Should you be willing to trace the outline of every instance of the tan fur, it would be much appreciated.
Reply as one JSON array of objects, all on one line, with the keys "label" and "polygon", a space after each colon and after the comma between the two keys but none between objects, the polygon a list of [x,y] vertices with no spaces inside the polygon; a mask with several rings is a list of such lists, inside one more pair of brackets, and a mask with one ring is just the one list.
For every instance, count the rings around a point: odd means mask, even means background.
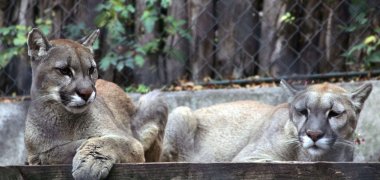
[{"label": "tan fur", "polygon": [[[164,148],[160,161],[212,162],[219,162],[272,161],[352,161],[353,155],[353,135],[362,106],[371,91],[372,85],[366,84],[351,93],[338,86],[326,83],[311,86],[303,90],[298,91],[283,81],[282,82],[285,90],[290,93],[291,98],[289,103],[272,106],[253,101],[242,101],[220,104],[193,111],[185,107],[175,108],[169,116],[164,138]],[[310,145],[311,137],[305,133],[320,132],[324,133],[314,143],[315,147]],[[340,115],[336,115],[330,111],[339,111]],[[306,112],[310,113],[306,115],[300,114]]]},{"label": "tan fur", "polygon": [[28,42],[28,52],[32,59],[33,82],[31,91],[32,101],[28,113],[25,132],[25,141],[28,153],[28,164],[33,165],[64,164],[73,163],[73,175],[75,179],[101,179],[107,176],[114,163],[157,161],[161,152],[162,138],[167,118],[167,106],[160,97],[160,93],[155,91],[142,97],[136,107],[122,89],[113,83],[102,80],[97,80],[97,72],[93,58],[91,46],[98,34],[97,30],[88,37],[83,45],[74,41],[64,39],[48,41],[38,29],[34,29],[29,33]]},{"label": "tan fur", "polygon": [[322,83],[324,84],[319,84],[313,85],[309,87],[308,86],[308,90],[322,93],[328,93],[326,92],[337,93],[346,93],[347,91],[341,87],[331,84],[327,83]]}]

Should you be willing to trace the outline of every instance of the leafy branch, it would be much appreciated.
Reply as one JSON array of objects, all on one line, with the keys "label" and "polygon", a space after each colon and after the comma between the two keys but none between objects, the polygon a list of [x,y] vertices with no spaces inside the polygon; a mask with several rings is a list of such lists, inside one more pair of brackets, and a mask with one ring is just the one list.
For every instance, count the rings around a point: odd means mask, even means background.
[{"label": "leafy branch", "polygon": [[[5,67],[13,57],[21,54],[26,52],[27,33],[32,29],[32,27],[23,25],[11,25],[13,26],[1,27],[0,30],[0,40],[5,48],[3,51],[0,51],[0,65],[1,67]],[[40,29],[43,33],[47,34],[51,31],[52,21],[48,19],[46,20],[38,18],[37,18],[35,22],[35,23]]]},{"label": "leafy branch", "polygon": [[[130,68],[141,67],[144,65],[146,57],[150,54],[159,53],[165,53],[170,54],[169,49],[162,49],[160,45],[165,41],[166,36],[178,34],[183,37],[190,39],[192,39],[188,32],[181,27],[185,24],[185,20],[178,20],[171,16],[162,13],[162,10],[166,11],[170,7],[171,1],[169,0],[146,0],[145,9],[141,13],[141,17],[137,20],[143,25],[141,31],[145,33],[153,33],[158,22],[163,22],[162,27],[162,32],[160,32],[158,37],[152,38],[148,42],[141,44],[138,42],[139,34],[130,29],[136,25],[135,18],[137,14],[135,6],[131,4],[126,4],[125,0],[110,0],[103,4],[98,5],[97,10],[101,13],[96,17],[95,22],[98,26],[106,29],[108,33],[107,36],[107,43],[110,50],[102,59],[100,63],[100,68],[105,70],[112,66],[116,67],[116,69],[120,71],[126,67]],[[160,8],[157,8],[158,3]]]}]

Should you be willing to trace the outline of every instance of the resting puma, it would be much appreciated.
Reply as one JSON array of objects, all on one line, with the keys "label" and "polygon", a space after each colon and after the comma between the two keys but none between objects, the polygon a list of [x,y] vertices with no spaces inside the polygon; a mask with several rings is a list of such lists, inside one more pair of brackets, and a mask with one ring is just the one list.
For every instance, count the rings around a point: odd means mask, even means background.
[{"label": "resting puma", "polygon": [[95,31],[80,43],[66,39],[60,39],[48,41],[41,31],[34,29],[28,34],[28,54],[32,60],[32,74],[31,103],[26,120],[25,141],[28,153],[28,164],[33,165],[62,164],[73,163],[72,173],[75,179],[101,179],[107,176],[114,163],[158,161],[161,151],[163,133],[167,118],[167,107],[160,97],[158,92],[153,92],[141,98],[135,107],[130,99],[123,90],[113,83],[102,80],[97,80],[98,74],[92,51],[92,45],[98,36],[99,30]]},{"label": "resting puma", "polygon": [[365,84],[351,93],[338,86],[326,83],[310,86],[303,90],[298,91],[285,82],[281,81],[282,86],[291,95],[289,103],[273,106],[253,101],[242,101],[220,104],[194,111],[186,107],[178,107],[169,115],[168,122],[165,130],[163,151],[161,161],[213,162],[279,161],[353,161],[353,135],[357,124],[358,118],[364,102],[372,90],[372,84]]}]

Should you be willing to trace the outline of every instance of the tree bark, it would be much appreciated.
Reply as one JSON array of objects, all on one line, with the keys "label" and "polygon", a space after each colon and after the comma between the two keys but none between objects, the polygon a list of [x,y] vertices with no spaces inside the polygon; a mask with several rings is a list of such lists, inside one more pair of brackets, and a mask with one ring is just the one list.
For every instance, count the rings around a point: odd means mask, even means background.
[{"label": "tree bark", "polygon": [[19,17],[18,19],[19,25],[27,25],[27,18],[26,16],[27,12],[27,8],[29,4],[29,0],[21,0],[20,8]]},{"label": "tree bark", "polygon": [[324,56],[320,60],[319,73],[325,73],[337,71],[344,71],[344,59],[342,55],[348,48],[349,34],[342,29],[342,27],[346,27],[351,18],[349,14],[349,5],[338,1],[328,1],[324,7],[326,7],[323,13],[324,27],[325,27],[323,31],[321,31],[323,35],[322,37],[320,46]]},{"label": "tree bark", "polygon": [[[158,69],[160,69],[159,64],[160,66],[159,57],[157,53],[150,53],[145,56],[144,63],[142,67],[137,67],[137,65],[134,69],[134,76],[136,84],[142,84],[149,85],[152,87],[156,87],[163,83],[163,77],[160,76]],[[136,8],[135,33],[137,36],[137,42],[139,45],[143,45],[159,38],[159,34],[158,30],[159,26],[157,20],[154,26],[153,32],[147,32],[144,27],[141,20],[142,15],[146,7],[146,0],[137,0],[136,3]],[[155,7],[159,14],[160,13],[159,8],[160,10],[159,2],[158,2]]]},{"label": "tree bark", "polygon": [[[177,33],[178,34],[170,35],[166,40],[165,47],[166,51],[168,51],[161,61],[164,61],[164,69],[160,69],[161,73],[164,76],[165,84],[170,84],[177,80],[180,80],[182,76],[184,76],[186,71],[185,66],[188,61],[190,44],[189,40]],[[173,17],[176,20],[184,20],[187,22],[181,26],[182,29],[187,30],[189,29],[188,22],[188,13],[187,4],[188,0],[174,0],[176,1],[171,1],[171,5],[168,11],[168,15]]]},{"label": "tree bark", "polygon": [[290,12],[291,8],[293,7],[291,3],[297,3],[294,1],[285,1],[269,0],[265,0],[263,4],[263,12],[261,32],[262,37],[260,55],[259,53],[260,71],[260,75],[278,77],[285,75],[291,75],[297,73],[298,69],[298,65],[295,61],[297,52],[295,52],[296,34],[295,35],[296,30],[294,29],[295,25],[281,21],[281,17],[287,12]]},{"label": "tree bark", "polygon": [[191,27],[191,31],[192,39],[190,47],[190,68],[192,75],[192,79],[197,82],[201,81],[205,78],[211,76],[211,68],[213,64],[214,54],[214,29],[216,25],[215,19],[214,8],[214,0],[191,0],[189,4],[189,23]]},{"label": "tree bark", "polygon": [[222,79],[236,79],[241,78],[245,75],[250,75],[254,74],[255,55],[258,51],[259,46],[258,37],[259,22],[258,21],[258,9],[256,5],[258,1],[252,2],[244,0],[237,0],[233,1],[227,0],[219,0],[217,4],[218,28],[216,35],[216,39],[218,39],[215,68],[217,69],[218,74],[217,78]]},{"label": "tree bark", "polygon": [[321,4],[319,0],[309,0],[302,3],[301,13],[302,19],[300,23],[300,37],[298,45],[298,50],[300,54],[300,59],[303,66],[302,70],[302,74],[307,74],[316,73],[319,71],[319,67],[320,61],[323,57],[322,46],[321,48],[320,43],[322,36],[322,31],[324,31],[324,21],[322,17],[323,12],[319,9],[324,8],[322,4]]},{"label": "tree bark", "polygon": [[[10,95],[14,93],[18,95],[23,94],[29,94],[30,87],[31,83],[31,72],[30,63],[28,57],[26,53],[21,53],[17,56],[15,56],[10,59],[8,64],[4,65],[6,66],[1,69],[2,72],[0,76],[0,88],[3,94],[1,95]],[[7,22],[6,25],[14,25],[16,24],[25,26],[30,24],[31,19],[28,15],[28,8],[30,4],[30,0],[22,0],[18,1],[13,1],[12,3],[8,2],[0,5],[0,10],[5,9],[14,15],[10,17],[12,19],[2,19]],[[0,42],[0,52],[4,48],[8,48],[3,46]]]}]

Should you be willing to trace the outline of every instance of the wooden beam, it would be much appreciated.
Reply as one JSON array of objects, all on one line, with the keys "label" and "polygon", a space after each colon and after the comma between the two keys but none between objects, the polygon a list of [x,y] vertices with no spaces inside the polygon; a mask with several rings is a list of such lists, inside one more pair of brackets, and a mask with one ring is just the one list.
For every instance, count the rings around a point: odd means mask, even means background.
[{"label": "wooden beam", "polygon": [[[296,162],[283,162],[279,163],[156,163],[134,164],[116,164],[111,171],[108,179],[219,179],[284,179],[282,178],[291,179],[380,179],[380,163],[343,163],[321,162],[310,163]],[[72,179],[71,174],[71,165],[52,165],[50,166],[10,166],[0,167],[0,179]]]}]

